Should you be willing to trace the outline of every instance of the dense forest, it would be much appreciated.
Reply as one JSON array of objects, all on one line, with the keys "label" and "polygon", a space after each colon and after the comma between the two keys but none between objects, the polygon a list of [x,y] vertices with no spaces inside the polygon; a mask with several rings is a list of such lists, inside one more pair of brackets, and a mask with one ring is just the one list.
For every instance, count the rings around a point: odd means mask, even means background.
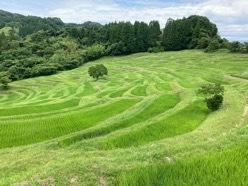
[{"label": "dense forest", "polygon": [[210,22],[208,18],[200,16],[192,16],[177,20],[169,19],[163,29],[157,21],[152,21],[148,24],[143,22],[117,22],[104,25],[92,22],[88,22],[81,24],[68,24],[64,23],[58,18],[41,18],[33,16],[26,16],[0,11],[0,77],[2,84],[12,81],[33,77],[53,74],[59,71],[67,70],[75,68],[85,63],[99,58],[103,56],[109,56],[124,55],[141,52],[153,52],[170,51],[188,49],[205,49],[206,52],[213,52],[220,48],[227,48],[232,52],[237,52],[248,53],[248,43],[230,42],[220,37],[216,25]]}]

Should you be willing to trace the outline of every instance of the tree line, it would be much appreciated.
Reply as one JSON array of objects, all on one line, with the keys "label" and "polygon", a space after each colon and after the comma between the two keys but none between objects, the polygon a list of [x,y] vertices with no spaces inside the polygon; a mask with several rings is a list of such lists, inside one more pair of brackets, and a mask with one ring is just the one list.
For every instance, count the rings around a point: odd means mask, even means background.
[{"label": "tree line", "polygon": [[31,16],[24,16],[3,11],[0,11],[0,77],[6,82],[44,75],[50,75],[60,71],[73,69],[89,61],[95,60],[103,56],[110,56],[125,55],[140,52],[153,52],[170,51],[188,49],[204,49],[208,52],[214,51],[220,48],[228,48],[233,52],[247,52],[247,45],[239,43],[231,43],[227,40],[220,37],[216,25],[210,22],[208,18],[200,16],[192,16],[178,20],[169,19],[163,29],[157,21],[152,21],[148,24],[144,22],[117,22],[104,25],[92,22],[87,22],[83,24],[66,24],[57,18],[42,18]]}]

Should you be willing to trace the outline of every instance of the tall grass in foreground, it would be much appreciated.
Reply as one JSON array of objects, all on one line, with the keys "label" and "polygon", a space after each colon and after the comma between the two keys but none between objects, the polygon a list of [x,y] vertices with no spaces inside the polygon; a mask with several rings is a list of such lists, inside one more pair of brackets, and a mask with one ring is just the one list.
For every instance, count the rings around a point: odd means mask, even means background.
[{"label": "tall grass in foreground", "polygon": [[107,105],[101,106],[88,111],[79,111],[71,113],[65,114],[65,115],[46,118],[34,121],[34,120],[15,122],[17,121],[12,122],[0,123],[0,148],[6,147],[10,147],[35,143],[46,140],[54,138],[74,132],[82,130],[91,127],[95,125],[99,122],[116,115],[121,113],[135,104],[140,100],[136,99],[123,99],[114,102]]},{"label": "tall grass in foreground", "polygon": [[248,185],[248,157],[247,144],[246,144],[222,152],[204,156],[205,157],[199,157],[188,160],[176,162],[172,162],[171,164],[166,164],[154,165],[146,167],[142,167],[126,172],[122,173],[118,178],[117,185],[122,186],[189,186],[221,186]]},{"label": "tall grass in foreground", "polygon": [[139,113],[128,119],[118,122],[112,124],[98,129],[74,136],[70,138],[68,138],[60,142],[60,145],[65,146],[69,145],[78,141],[80,141],[86,139],[97,137],[103,135],[105,135],[109,133],[120,129],[129,127],[137,123],[142,122],[143,122],[154,117],[159,114],[163,113],[172,108],[178,103],[179,103],[180,99],[179,95],[163,95],[159,97],[152,103],[149,106]]},{"label": "tall grass in foreground", "polygon": [[98,147],[101,149],[107,149],[122,148],[141,145],[148,143],[152,141],[159,140],[165,138],[171,137],[189,132],[193,130],[198,127],[207,116],[210,112],[206,107],[204,101],[196,101],[191,104],[183,109],[161,121],[157,122],[141,128],[124,134],[119,136],[110,137],[103,141],[99,142]]}]

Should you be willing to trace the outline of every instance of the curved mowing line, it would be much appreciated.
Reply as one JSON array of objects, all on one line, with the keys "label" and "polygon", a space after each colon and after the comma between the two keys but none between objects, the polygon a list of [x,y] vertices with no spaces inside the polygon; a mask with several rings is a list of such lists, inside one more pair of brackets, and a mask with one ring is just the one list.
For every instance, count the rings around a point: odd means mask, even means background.
[{"label": "curved mowing line", "polygon": [[141,86],[137,87],[131,91],[132,94],[138,96],[146,96],[147,94],[146,93],[147,85],[143,85],[145,86]]},{"label": "curved mowing line", "polygon": [[99,101],[91,102],[90,102],[81,106],[81,105],[76,107],[64,108],[60,110],[56,110],[48,112],[40,113],[36,113],[24,115],[10,116],[4,117],[0,117],[0,124],[3,124],[9,122],[20,122],[21,120],[24,121],[31,121],[31,120],[35,122],[40,119],[57,117],[61,116],[64,114],[68,115],[69,114],[73,112],[77,112],[82,111],[86,109],[89,110],[90,108],[94,108],[95,106],[99,107],[102,106],[108,102],[108,100],[97,100]]},{"label": "curved mowing line", "polygon": [[41,113],[46,112],[63,109],[66,108],[74,107],[78,105],[79,101],[78,99],[75,99],[60,103],[50,104],[38,106],[31,106],[19,107],[8,109],[0,109],[0,116],[10,116],[21,115],[37,113]]},{"label": "curved mowing line", "polygon": [[17,146],[40,142],[46,140],[54,138],[74,132],[82,130],[91,127],[95,125],[99,122],[104,120],[110,117],[118,114],[124,111],[130,107],[136,104],[139,100],[131,99],[124,99],[115,102],[108,105],[97,108],[89,111],[83,112],[79,112],[68,115],[64,115],[64,116],[47,119],[40,120],[33,124],[33,120],[28,122],[8,123],[0,125],[0,148]]},{"label": "curved mowing line", "polygon": [[102,98],[108,95],[114,91],[112,90],[108,90],[100,92],[97,96],[97,98]]},{"label": "curved mowing line", "polygon": [[69,145],[82,140],[96,137],[100,136],[105,135],[114,131],[131,126],[137,123],[139,123],[146,120],[156,116],[172,108],[178,103],[179,103],[180,99],[178,95],[163,95],[158,98],[151,104],[149,106],[139,113],[138,113],[133,117],[126,120],[111,124],[111,125],[82,134],[74,136],[71,138],[66,139],[60,142],[60,145],[65,146]]},{"label": "curved mowing line", "polygon": [[[12,102],[16,100],[17,101],[20,99],[19,94],[21,94],[17,92],[13,92],[12,90],[8,92],[7,92],[6,90],[5,95],[7,95],[4,100],[1,101],[1,105],[5,105],[12,104],[14,103]],[[7,94],[8,93],[8,96]]]},{"label": "curved mowing line", "polygon": [[131,88],[129,87],[130,88],[126,88],[115,92],[111,93],[109,97],[113,98],[120,97]]},{"label": "curved mowing line", "polygon": [[147,126],[144,128],[139,129],[123,135],[109,138],[102,141],[97,145],[100,149],[126,148],[126,147],[142,145],[148,143],[152,141],[158,140],[183,134],[192,131],[196,128],[205,120],[207,116],[210,112],[206,107],[204,103],[199,101],[197,101],[176,113],[161,121]]},{"label": "curved mowing line", "polygon": [[165,82],[163,83],[156,83],[156,87],[158,91],[170,91],[171,89],[170,85],[168,84],[170,83]]},{"label": "curved mowing line", "polygon": [[90,95],[95,93],[96,91],[93,87],[89,82],[86,82],[84,85],[84,90],[80,93],[76,95],[79,97],[81,97]]}]

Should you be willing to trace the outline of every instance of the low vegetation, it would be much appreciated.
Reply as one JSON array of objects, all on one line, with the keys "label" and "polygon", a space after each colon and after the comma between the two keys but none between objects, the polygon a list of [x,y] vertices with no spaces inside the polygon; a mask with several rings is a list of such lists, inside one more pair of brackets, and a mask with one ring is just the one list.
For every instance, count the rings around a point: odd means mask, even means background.
[{"label": "low vegetation", "polygon": [[[246,73],[248,56],[241,54],[232,54],[227,51],[208,53],[198,50],[187,50],[178,52],[148,53],[143,53],[120,57],[108,57],[86,64],[80,68],[50,76],[34,78],[10,83],[9,88],[0,92],[0,185],[95,185],[103,184],[110,185],[243,185],[247,185],[247,146],[245,142],[248,140],[247,89]],[[111,73],[106,81],[93,81],[87,72],[90,67],[102,64],[107,67]],[[216,95],[222,95],[224,100],[217,112],[211,112],[206,105],[205,98],[210,98]]]},{"label": "low vegetation", "polygon": [[43,18],[27,16],[0,11],[0,185],[135,185],[244,185],[248,185],[247,173],[248,107],[247,103],[248,97],[248,62],[248,50],[247,43],[231,42],[219,36],[217,27],[208,18],[196,15],[176,20],[169,19],[162,30],[158,21],[152,21],[148,24],[143,22],[118,22],[102,25],[98,23],[88,22],[81,24],[67,24],[56,18]]},{"label": "low vegetation", "polygon": [[219,109],[222,106],[224,98],[224,87],[219,84],[206,84],[208,85],[203,85],[199,91],[201,93],[205,95],[206,96],[205,100],[208,108],[213,111],[215,111]]}]

